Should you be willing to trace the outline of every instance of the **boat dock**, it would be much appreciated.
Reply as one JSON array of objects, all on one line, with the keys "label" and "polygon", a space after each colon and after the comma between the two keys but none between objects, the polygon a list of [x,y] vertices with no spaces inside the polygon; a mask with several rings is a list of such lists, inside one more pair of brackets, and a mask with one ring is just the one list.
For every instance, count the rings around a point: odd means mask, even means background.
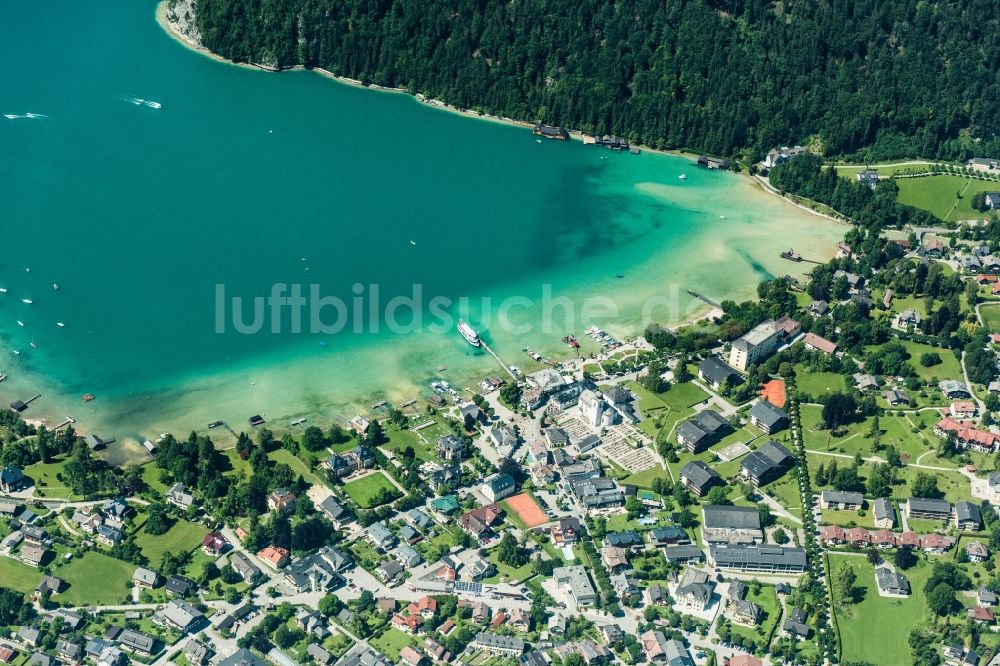
[{"label": "boat dock", "polygon": [[780,253],[780,257],[789,261],[815,264],[819,265],[821,262],[805,259],[797,252],[792,249]]},{"label": "boat dock", "polygon": [[30,398],[24,401],[18,400],[11,403],[10,406],[11,409],[16,412],[20,412],[25,411],[32,402],[40,398],[42,394],[38,393]]},{"label": "boat dock", "polygon": [[712,306],[717,308],[721,308],[721,304],[715,301],[714,301],[703,295],[688,288],[687,293],[693,297],[698,299]]},{"label": "boat dock", "polygon": [[509,365],[505,363],[497,353],[484,341],[482,341],[480,346],[484,349],[499,363],[507,374],[516,382],[518,378],[516,376],[510,369]]},{"label": "boat dock", "polygon": [[67,416],[63,421],[53,427],[52,430],[58,430],[70,424],[75,423],[75,419],[71,416]]}]

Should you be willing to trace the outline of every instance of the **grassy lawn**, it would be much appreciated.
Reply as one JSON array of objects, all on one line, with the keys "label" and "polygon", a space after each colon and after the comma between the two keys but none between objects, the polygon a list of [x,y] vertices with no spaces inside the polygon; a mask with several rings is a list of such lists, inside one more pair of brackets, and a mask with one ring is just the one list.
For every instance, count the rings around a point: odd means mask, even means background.
[{"label": "grassy lawn", "polygon": [[632,485],[641,488],[650,489],[654,480],[660,478],[669,479],[669,474],[662,466],[658,465],[627,477],[621,481],[625,484]]},{"label": "grassy lawn", "polygon": [[685,409],[704,401],[709,397],[708,393],[694,383],[688,382],[689,383],[673,384],[667,392],[660,395],[665,404],[676,410]]},{"label": "grassy lawn", "polygon": [[32,592],[41,580],[41,572],[36,569],[10,557],[0,556],[0,585],[25,593]]},{"label": "grassy lawn", "polygon": [[294,473],[302,475],[305,480],[316,485],[325,485],[325,482],[321,480],[311,472],[308,466],[301,460],[295,456],[286,449],[278,449],[268,454],[268,458],[278,463],[283,463],[289,466]]},{"label": "grassy lawn", "polygon": [[[834,606],[839,625],[843,650],[842,661],[868,661],[878,664],[900,664],[911,663],[911,654],[907,641],[909,630],[923,621],[928,614],[922,589],[931,572],[931,565],[921,559],[918,565],[905,572],[913,592],[910,597],[903,599],[880,597],[875,584],[873,566],[863,557],[855,557],[831,554],[829,558],[832,576],[843,566],[852,566],[857,574],[857,586],[864,588],[864,599],[859,603],[843,607],[836,599]],[[878,627],[878,641],[871,640],[873,627]]]},{"label": "grassy lawn", "polygon": [[[911,356],[908,362],[914,369],[919,377],[925,381],[929,381],[933,376],[941,379],[950,378],[961,379],[961,370],[959,362],[955,357],[951,350],[922,344],[912,341],[904,340],[900,341],[909,352]],[[941,363],[931,367],[925,367],[920,364],[920,356],[925,353],[936,353],[941,359]]]},{"label": "grassy lawn", "polygon": [[653,413],[667,409],[666,403],[658,396],[650,392],[638,383],[633,381],[628,381],[625,386],[638,398],[638,408],[641,414],[647,417],[651,416]]},{"label": "grassy lawn", "polygon": [[773,627],[778,621],[780,613],[780,607],[775,588],[770,585],[762,585],[759,592],[755,593],[752,586],[748,592],[745,600],[758,604],[765,614],[761,624],[756,627],[747,627],[735,623],[731,624],[732,633],[741,635],[750,640],[761,643],[761,637],[769,636]]},{"label": "grassy lawn", "polygon": [[869,507],[863,510],[865,516],[860,516],[857,511],[837,510],[832,510],[826,509],[822,510],[822,523],[829,524],[845,527],[852,527],[857,526],[874,529],[873,516]]},{"label": "grassy lawn", "polygon": [[[995,191],[999,188],[996,182],[986,181],[960,176],[943,174],[918,178],[900,179],[896,181],[899,188],[899,202],[927,210],[943,220],[952,221],[971,219],[981,219],[983,214],[971,208],[972,195],[980,191]],[[961,198],[956,198],[956,193],[961,193]]]},{"label": "grassy lawn", "polygon": [[160,473],[164,471],[153,462],[147,462],[142,467],[142,476],[143,480],[148,487],[158,492],[163,493],[167,490],[168,485],[160,481]]},{"label": "grassy lawn", "polygon": [[58,601],[73,605],[112,605],[120,603],[128,596],[127,584],[131,579],[136,566],[96,552],[91,551],[55,570],[52,574],[66,581],[68,587],[58,595]]},{"label": "grassy lawn", "polygon": [[410,446],[413,449],[415,457],[423,461],[435,460],[436,456],[431,440],[424,442],[417,433],[410,430],[403,430],[395,428],[390,428],[386,431],[389,441],[380,447],[384,449],[393,451],[400,453]]},{"label": "grassy lawn", "polygon": [[980,307],[980,314],[982,318],[984,326],[991,332],[1000,332],[1000,305],[984,306],[986,305]]},{"label": "grassy lawn", "polygon": [[798,482],[794,473],[787,473],[779,479],[761,488],[762,492],[774,498],[791,513],[797,515],[801,515],[802,502]]},{"label": "grassy lawn", "polygon": [[394,628],[389,628],[380,636],[369,641],[371,645],[389,658],[393,663],[399,660],[399,653],[406,645],[416,645],[416,641],[405,633]]},{"label": "grassy lawn", "polygon": [[136,542],[144,555],[148,558],[150,565],[154,568],[158,567],[165,553],[169,551],[176,555],[192,551],[200,546],[202,539],[209,531],[205,526],[184,520],[177,520],[168,531],[160,535],[153,535],[141,530],[136,538]]},{"label": "grassy lawn", "polygon": [[251,469],[249,461],[241,459],[235,448],[231,448],[221,452],[229,461],[231,468],[230,474],[238,477],[241,476],[249,477],[251,474]]},{"label": "grassy lawn", "polygon": [[355,503],[362,508],[371,508],[374,504],[375,498],[381,489],[396,490],[396,487],[381,470],[344,484],[344,490]]},{"label": "grassy lawn", "polygon": [[795,376],[797,389],[816,398],[830,393],[841,392],[846,389],[844,375],[830,372],[812,372],[797,367]]},{"label": "grassy lawn", "polygon": [[532,575],[532,565],[530,562],[520,567],[513,568],[503,563],[499,562],[497,558],[498,550],[494,548],[489,555],[489,559],[497,569],[498,573],[484,582],[512,581],[522,581]]},{"label": "grassy lawn", "polygon": [[37,495],[45,497],[58,497],[78,500],[81,496],[76,495],[61,481],[57,479],[57,475],[61,474],[68,459],[63,458],[49,463],[38,463],[24,467],[23,473],[34,481]]}]

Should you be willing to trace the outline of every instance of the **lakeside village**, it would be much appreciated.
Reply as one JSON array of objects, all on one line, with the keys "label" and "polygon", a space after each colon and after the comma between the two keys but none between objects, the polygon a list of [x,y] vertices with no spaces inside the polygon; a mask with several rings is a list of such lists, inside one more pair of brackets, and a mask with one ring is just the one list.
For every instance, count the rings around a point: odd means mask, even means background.
[{"label": "lakeside village", "polygon": [[[1000,222],[897,230],[875,221],[850,228],[835,260],[815,267],[806,283],[783,278],[761,284],[756,302],[722,304],[722,315],[672,331],[651,325],[639,339],[561,363],[527,368],[524,376],[486,377],[474,393],[439,385],[430,399],[385,406],[322,429],[304,422],[278,435],[258,419],[227,448],[198,433],[149,442],[152,461],[112,470],[97,456],[101,438],[29,425],[16,408],[0,414],[0,664],[163,664],[397,666],[600,666],[611,663],[752,666],[767,664],[999,664],[998,602],[1000,391]],[[461,332],[472,345],[480,342],[472,328]]]}]

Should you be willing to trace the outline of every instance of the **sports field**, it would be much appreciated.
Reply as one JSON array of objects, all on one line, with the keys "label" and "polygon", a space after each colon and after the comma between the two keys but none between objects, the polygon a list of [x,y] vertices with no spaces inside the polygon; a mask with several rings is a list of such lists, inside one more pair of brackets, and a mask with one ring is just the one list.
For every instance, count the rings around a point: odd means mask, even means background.
[{"label": "sports field", "polygon": [[550,521],[548,517],[537,504],[533,497],[526,493],[522,493],[509,497],[504,502],[505,507],[516,514],[517,518],[528,528],[533,528]]}]

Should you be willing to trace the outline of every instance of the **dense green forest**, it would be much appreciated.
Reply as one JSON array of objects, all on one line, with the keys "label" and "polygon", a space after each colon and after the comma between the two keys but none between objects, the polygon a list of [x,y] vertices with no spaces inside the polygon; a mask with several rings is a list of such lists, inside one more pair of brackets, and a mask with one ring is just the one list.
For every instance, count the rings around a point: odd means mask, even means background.
[{"label": "dense green forest", "polygon": [[987,0],[813,0],[773,2],[769,0],[424,0],[196,0],[196,24],[205,47],[231,60],[283,67],[301,64],[379,85],[403,87],[462,107],[529,120],[540,120],[589,132],[616,133],[656,148],[682,148],[759,158],[771,147],[808,142],[828,155],[852,155],[866,159],[912,156],[958,159],[977,153],[1000,153],[1000,22],[996,4]]}]

